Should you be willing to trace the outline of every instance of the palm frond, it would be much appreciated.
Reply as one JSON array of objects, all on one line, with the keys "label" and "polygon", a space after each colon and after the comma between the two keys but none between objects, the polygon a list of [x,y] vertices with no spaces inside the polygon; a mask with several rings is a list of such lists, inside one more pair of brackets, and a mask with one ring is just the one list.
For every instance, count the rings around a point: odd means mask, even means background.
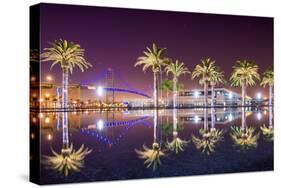
[{"label": "palm frond", "polygon": [[143,159],[145,159],[144,163],[146,166],[148,168],[152,166],[154,171],[158,166],[162,165],[161,164],[161,162],[160,158],[165,156],[166,155],[163,151],[162,152],[158,143],[153,143],[152,148],[152,149],[149,148],[145,145],[143,145],[143,151],[135,149],[135,151],[138,155],[138,158]]},{"label": "palm frond", "polygon": [[66,176],[68,176],[70,172],[75,171],[80,171],[80,169],[84,167],[84,160],[86,156],[92,152],[92,150],[90,150],[82,145],[76,152],[73,148],[73,147],[72,143],[69,148],[63,149],[62,149],[60,154],[56,152],[51,148],[52,154],[54,155],[50,156],[45,156],[44,154],[43,158],[42,163],[48,167],[65,175]]},{"label": "palm frond", "polygon": [[52,43],[49,44],[53,47],[48,48],[44,48],[44,51],[41,55],[41,61],[44,62],[52,62],[50,69],[51,70],[55,65],[60,64],[61,68],[65,68],[69,70],[71,74],[72,73],[74,68],[77,66],[82,72],[92,66],[88,61],[86,61],[84,54],[85,50],[81,48],[79,44],[75,44],[75,43],[60,39],[61,40],[56,40]]}]

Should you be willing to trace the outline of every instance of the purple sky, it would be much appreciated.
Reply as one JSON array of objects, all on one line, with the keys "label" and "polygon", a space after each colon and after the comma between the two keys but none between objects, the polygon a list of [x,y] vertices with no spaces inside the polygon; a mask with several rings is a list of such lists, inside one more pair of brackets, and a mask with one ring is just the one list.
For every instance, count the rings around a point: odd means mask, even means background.
[{"label": "purple sky", "polygon": [[[137,88],[146,90],[152,87],[152,75],[149,71],[145,74],[141,71],[141,67],[133,67],[137,57],[141,55],[146,46],[151,46],[154,41],[158,46],[167,48],[166,56],[183,61],[190,70],[194,69],[195,65],[199,63],[202,58],[210,57],[216,60],[216,64],[222,68],[225,72],[226,78],[228,79],[235,61],[239,59],[246,59],[253,60],[259,65],[261,74],[268,67],[273,65],[273,19],[261,17],[230,16],[222,15],[190,13],[143,10],[81,6],[58,5],[52,4],[42,4],[41,9],[41,50],[49,46],[48,43],[61,38],[78,43],[86,50],[85,55],[88,61],[92,63],[93,67],[80,75],[80,70],[75,70],[70,79],[70,83],[91,84],[89,83],[99,84],[103,81],[97,82],[95,78],[100,72],[104,72],[108,68],[113,68],[117,77],[121,77]],[[191,81],[189,75],[179,80],[184,84],[186,88],[200,88],[196,81]],[[55,76],[55,82],[61,82],[61,71],[58,65],[49,73]],[[248,94],[254,97],[254,93],[261,90],[266,97],[267,91],[258,86],[248,89]],[[48,74],[51,63],[44,62],[42,66],[42,77]],[[117,79],[117,86],[124,87],[124,84]]]}]

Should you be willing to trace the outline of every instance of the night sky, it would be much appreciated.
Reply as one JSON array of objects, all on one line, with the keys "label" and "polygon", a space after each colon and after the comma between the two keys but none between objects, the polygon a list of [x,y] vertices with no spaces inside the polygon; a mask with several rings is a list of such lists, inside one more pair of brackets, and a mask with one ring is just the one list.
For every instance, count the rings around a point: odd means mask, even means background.
[{"label": "night sky", "polygon": [[[143,73],[141,67],[134,67],[137,57],[142,56],[146,46],[150,47],[154,41],[158,46],[167,48],[166,56],[174,59],[178,59],[184,62],[189,69],[193,70],[196,64],[200,63],[201,59],[210,57],[216,60],[216,65],[221,67],[225,72],[226,78],[228,79],[235,61],[239,59],[247,59],[255,61],[260,68],[260,73],[264,72],[266,68],[273,65],[273,19],[261,17],[232,16],[207,14],[158,11],[112,8],[47,4],[41,5],[41,53],[43,48],[50,47],[48,43],[60,38],[79,43],[85,50],[85,57],[94,66],[80,75],[80,70],[76,69],[70,78],[70,83],[89,84],[102,84],[103,80],[98,78],[107,68],[113,68],[116,74],[117,86],[122,87],[126,87],[125,81],[133,86],[142,90],[151,90],[153,81],[151,72]],[[53,68],[50,73],[49,70],[51,63],[45,61],[42,65],[42,77],[48,74],[54,75],[55,82],[61,82],[61,71],[59,66]],[[186,88],[193,89],[200,88],[197,81],[191,81],[189,75],[180,79]],[[259,86],[248,89],[248,94],[254,98],[257,91],[262,91],[263,96],[267,96],[268,92]]]}]

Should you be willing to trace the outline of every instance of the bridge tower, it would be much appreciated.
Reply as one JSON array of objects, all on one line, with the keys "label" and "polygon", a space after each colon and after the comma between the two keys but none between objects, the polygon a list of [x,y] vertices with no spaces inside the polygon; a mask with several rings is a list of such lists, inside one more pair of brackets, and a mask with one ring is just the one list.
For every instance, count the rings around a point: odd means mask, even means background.
[{"label": "bridge tower", "polygon": [[[108,68],[106,74],[106,87],[109,88],[114,88],[114,70],[112,68]],[[115,94],[113,90],[111,91],[106,91],[106,103],[114,103],[115,101]]]}]

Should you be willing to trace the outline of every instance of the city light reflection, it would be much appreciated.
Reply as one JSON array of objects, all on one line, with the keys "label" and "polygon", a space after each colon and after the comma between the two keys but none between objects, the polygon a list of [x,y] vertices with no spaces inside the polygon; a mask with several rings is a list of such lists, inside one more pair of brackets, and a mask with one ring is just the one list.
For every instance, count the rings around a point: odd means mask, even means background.
[{"label": "city light reflection", "polygon": [[262,118],[262,113],[260,112],[258,112],[257,115],[256,115],[258,120],[261,120]]},{"label": "city light reflection", "polygon": [[102,120],[98,120],[97,124],[97,128],[98,130],[102,130],[104,127],[104,121]]}]

